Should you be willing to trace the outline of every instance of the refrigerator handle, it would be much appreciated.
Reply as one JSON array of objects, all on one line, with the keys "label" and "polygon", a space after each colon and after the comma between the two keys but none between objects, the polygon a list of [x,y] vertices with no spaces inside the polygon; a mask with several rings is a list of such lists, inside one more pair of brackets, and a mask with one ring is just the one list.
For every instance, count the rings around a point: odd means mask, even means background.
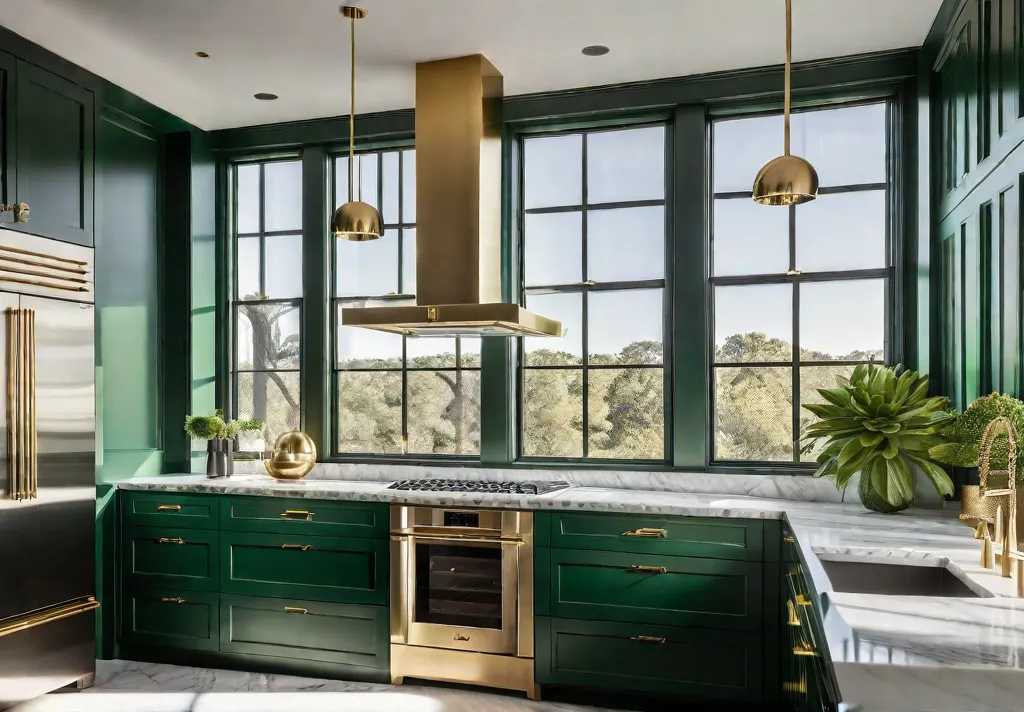
[{"label": "refrigerator handle", "polygon": [[35,340],[35,312],[31,309],[18,309],[8,308],[5,313],[7,332],[6,355],[7,392],[6,399],[8,460],[7,465],[8,493],[12,500],[36,499],[38,488],[36,407]]}]

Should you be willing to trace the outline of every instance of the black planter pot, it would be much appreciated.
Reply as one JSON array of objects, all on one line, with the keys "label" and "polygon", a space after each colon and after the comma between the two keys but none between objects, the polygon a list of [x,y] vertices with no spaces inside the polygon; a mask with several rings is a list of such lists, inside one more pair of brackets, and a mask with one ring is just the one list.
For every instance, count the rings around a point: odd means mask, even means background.
[{"label": "black planter pot", "polygon": [[213,439],[208,441],[206,477],[213,478],[230,477],[233,473],[233,439]]}]

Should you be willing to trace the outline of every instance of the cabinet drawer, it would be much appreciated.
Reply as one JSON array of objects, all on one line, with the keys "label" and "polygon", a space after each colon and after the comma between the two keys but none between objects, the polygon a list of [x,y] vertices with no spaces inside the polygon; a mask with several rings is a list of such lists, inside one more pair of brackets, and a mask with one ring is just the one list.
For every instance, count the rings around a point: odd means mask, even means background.
[{"label": "cabinet drawer", "polygon": [[676,695],[717,700],[756,702],[762,698],[761,682],[760,635],[608,622],[568,620],[538,617],[536,621],[537,647],[537,683]]},{"label": "cabinet drawer", "polygon": [[752,561],[762,561],[763,531],[762,522],[754,520],[684,517],[661,517],[643,514],[637,515],[617,515],[586,513],[562,513],[552,515],[551,547],[556,548],[589,549]]},{"label": "cabinet drawer", "polygon": [[222,566],[221,589],[224,593],[387,605],[387,566],[388,542],[384,540],[354,539],[233,532],[220,532]]},{"label": "cabinet drawer", "polygon": [[388,609],[384,607],[347,605],[296,600],[227,595],[221,595],[221,614],[224,624],[221,629],[220,651],[226,653],[255,654],[345,664],[364,667],[387,669],[389,637]]},{"label": "cabinet drawer", "polygon": [[724,630],[760,631],[761,623],[762,564],[748,562],[618,553],[552,549],[551,554],[551,615],[557,617],[696,627]]},{"label": "cabinet drawer", "polygon": [[218,584],[218,533],[214,531],[179,529],[160,527],[146,528],[125,528],[122,538],[122,573],[125,585],[169,587],[191,590],[216,591]]},{"label": "cabinet drawer", "polygon": [[128,588],[125,593],[122,604],[122,640],[125,645],[157,646],[196,650],[217,650],[219,646],[219,618],[218,595],[214,593],[160,588]]},{"label": "cabinet drawer", "polygon": [[279,499],[260,497],[225,497],[221,499],[220,521],[222,529],[235,531],[273,533],[290,533],[363,538],[387,538],[389,523],[388,505],[381,503],[359,503],[304,499]]},{"label": "cabinet drawer", "polygon": [[123,491],[123,523],[128,526],[168,526],[199,529],[217,529],[217,498],[209,495],[165,493],[138,491]]}]

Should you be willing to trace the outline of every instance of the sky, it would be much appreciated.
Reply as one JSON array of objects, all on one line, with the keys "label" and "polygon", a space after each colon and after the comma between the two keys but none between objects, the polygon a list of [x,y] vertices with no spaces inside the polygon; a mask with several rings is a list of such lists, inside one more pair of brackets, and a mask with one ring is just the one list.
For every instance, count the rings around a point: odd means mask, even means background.
[{"label": "sky", "polygon": [[[663,279],[665,259],[665,208],[657,205],[526,215],[524,223],[524,281],[529,286]],[[524,154],[524,204],[527,209],[581,205],[585,186],[588,204],[665,199],[665,130],[657,126],[588,134],[585,172],[580,134],[527,139]],[[362,199],[378,207],[389,228],[381,240],[359,243],[335,241],[336,293],[343,297],[415,292],[415,228],[415,214],[415,152],[407,150],[357,158],[357,183],[362,185]],[[876,190],[823,197],[795,208],[795,267],[802,271],[885,268],[886,192]],[[791,151],[808,159],[817,169],[823,187],[886,182],[886,106],[876,104],[793,114]],[[801,286],[801,347],[838,355],[884,348],[884,283],[879,279]],[[758,205],[745,196],[713,200],[711,275],[726,276],[785,273],[790,267],[788,209]],[[749,191],[759,167],[782,152],[783,119],[780,115],[717,121],[713,125],[713,186],[716,193]],[[591,292],[588,310],[590,353],[615,353],[632,341],[663,338],[663,289]],[[792,285],[714,287],[716,345],[730,334],[754,331],[792,341]],[[265,230],[301,230],[301,162],[289,161],[266,165]],[[563,322],[563,339],[528,339],[526,348],[551,348],[582,354],[582,297],[578,294],[528,294],[526,308]],[[301,296],[301,238],[298,234],[266,238],[265,290],[272,299]],[[388,357],[400,353],[399,337],[343,328],[339,345],[340,358]],[[259,230],[259,167],[242,165],[238,170],[239,232]],[[239,294],[253,293],[259,289],[259,239],[241,237],[238,246]],[[409,353],[424,355],[455,350],[452,340],[412,339]],[[336,159],[335,205],[347,201],[347,158]],[[399,284],[399,241],[404,245],[404,284]],[[463,348],[478,350],[477,342],[467,340]],[[403,190],[399,196],[400,164]]]}]

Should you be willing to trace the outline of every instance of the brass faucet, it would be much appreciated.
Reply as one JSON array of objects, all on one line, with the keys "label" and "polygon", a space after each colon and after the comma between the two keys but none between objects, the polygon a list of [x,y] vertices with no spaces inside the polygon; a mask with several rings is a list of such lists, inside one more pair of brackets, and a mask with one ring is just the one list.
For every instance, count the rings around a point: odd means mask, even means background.
[{"label": "brass faucet", "polygon": [[981,549],[980,566],[987,569],[993,569],[994,561],[992,543],[993,529],[1000,500],[994,497],[986,497],[981,495],[979,485],[965,485],[962,487],[960,520],[974,529],[974,538],[981,541]]},{"label": "brass faucet", "polygon": [[[995,531],[1001,550],[998,560],[1002,577],[1011,578],[1015,559],[1017,559],[1018,585],[1018,594],[1024,593],[1024,581],[1020,580],[1023,569],[1018,550],[1018,504],[1016,482],[1016,436],[1013,426],[1007,418],[1001,416],[992,420],[985,429],[979,444],[979,494],[984,498],[997,498],[995,513]],[[1007,435],[1007,470],[991,471],[990,464],[992,447],[996,437],[1002,434]],[[986,544],[982,537],[983,553]]]}]

